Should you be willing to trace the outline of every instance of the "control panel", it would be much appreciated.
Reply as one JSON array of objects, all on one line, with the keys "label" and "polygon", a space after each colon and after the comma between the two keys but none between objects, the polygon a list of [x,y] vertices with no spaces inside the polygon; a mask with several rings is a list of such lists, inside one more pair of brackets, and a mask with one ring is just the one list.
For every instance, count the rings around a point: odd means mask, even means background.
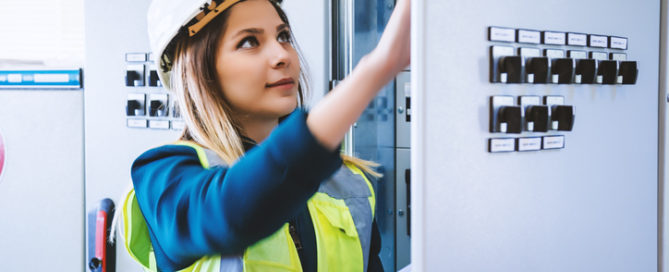
[{"label": "control panel", "polygon": [[126,63],[125,84],[128,89],[125,111],[128,128],[143,129],[182,130],[185,125],[178,110],[177,105],[173,99],[170,99],[170,95],[163,87],[158,75],[151,53],[126,53],[125,58]]},{"label": "control panel", "polygon": [[[489,152],[493,153],[502,152],[547,150],[564,148],[564,135],[553,135],[559,133],[573,131],[575,117],[573,105],[566,105],[564,96],[546,96],[542,97],[530,95],[516,97],[503,95],[501,96],[491,96],[490,101],[490,133],[507,135],[505,137],[489,139]],[[556,139],[560,139],[559,145],[552,142]],[[520,136],[511,138],[507,136]]]},{"label": "control panel", "polygon": [[[536,30],[490,26],[488,30],[488,40],[494,44],[490,46],[490,82],[496,84],[541,84],[549,88],[551,84],[566,85],[636,85],[638,74],[637,61],[628,60],[627,52],[629,39],[624,37],[548,30]],[[565,135],[559,134],[572,131],[575,119],[574,106],[566,103],[564,96],[544,95],[524,95],[516,97],[505,95],[490,96],[490,133],[494,134],[488,141],[488,152],[493,153],[503,152],[548,150],[565,148]]]},{"label": "control panel", "polygon": [[489,27],[489,41],[494,42],[508,43],[508,45],[493,45],[490,48],[491,53],[490,80],[493,83],[560,84],[636,84],[638,70],[636,61],[628,60],[626,52],[628,48],[628,39],[623,37],[567,32],[530,30],[501,27]]}]

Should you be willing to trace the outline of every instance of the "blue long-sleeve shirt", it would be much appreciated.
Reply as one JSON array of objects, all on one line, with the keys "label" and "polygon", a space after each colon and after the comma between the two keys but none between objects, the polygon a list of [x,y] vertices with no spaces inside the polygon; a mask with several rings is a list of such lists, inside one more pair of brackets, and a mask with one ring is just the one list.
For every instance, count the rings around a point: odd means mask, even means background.
[{"label": "blue long-sleeve shirt", "polygon": [[318,189],[319,185],[338,170],[342,164],[338,151],[329,151],[317,142],[306,126],[306,113],[302,110],[296,110],[277,127],[263,143],[249,150],[240,160],[230,167],[212,167],[208,169],[203,168],[194,149],[186,146],[168,145],[149,150],[136,159],[132,167],[132,177],[138,202],[148,226],[159,270],[176,270],[184,268],[203,256],[214,254],[228,255],[242,253],[247,247],[278,230],[281,226],[304,211],[307,201]]}]

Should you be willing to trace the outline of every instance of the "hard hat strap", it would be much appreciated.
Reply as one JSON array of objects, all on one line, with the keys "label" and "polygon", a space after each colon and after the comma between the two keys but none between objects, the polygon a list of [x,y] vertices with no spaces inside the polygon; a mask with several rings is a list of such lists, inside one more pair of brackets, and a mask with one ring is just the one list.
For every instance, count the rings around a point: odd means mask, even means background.
[{"label": "hard hat strap", "polygon": [[209,5],[205,6],[202,12],[197,15],[193,20],[196,22],[188,27],[188,32],[191,37],[195,35],[205,26],[219,14],[241,0],[224,0],[221,4],[217,4],[215,0]]}]

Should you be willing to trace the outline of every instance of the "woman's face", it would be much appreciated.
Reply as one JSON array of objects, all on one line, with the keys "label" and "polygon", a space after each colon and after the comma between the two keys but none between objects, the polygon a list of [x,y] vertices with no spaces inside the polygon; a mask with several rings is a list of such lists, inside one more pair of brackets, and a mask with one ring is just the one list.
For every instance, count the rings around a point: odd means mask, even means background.
[{"label": "woman's face", "polygon": [[219,80],[225,97],[237,114],[258,118],[277,118],[288,114],[294,110],[297,105],[297,97],[300,67],[297,51],[292,47],[290,30],[287,25],[283,22],[270,2],[266,0],[249,0],[237,4],[231,8],[226,28],[219,44],[217,55],[216,67]]}]

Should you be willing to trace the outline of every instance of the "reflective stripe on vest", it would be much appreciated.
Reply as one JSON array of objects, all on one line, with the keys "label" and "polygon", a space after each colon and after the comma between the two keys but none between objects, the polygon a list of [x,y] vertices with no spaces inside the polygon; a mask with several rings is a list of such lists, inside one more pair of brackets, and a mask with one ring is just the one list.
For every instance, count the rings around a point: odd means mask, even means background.
[{"label": "reflective stripe on vest", "polygon": [[[372,223],[375,205],[375,197],[372,185],[361,170],[348,163],[327,181],[322,183],[317,193],[306,203],[313,223],[316,238],[318,271],[366,271],[369,255]],[[264,271],[302,271],[298,254],[286,223],[278,231],[247,248],[243,255],[222,257],[218,255],[203,257],[182,271],[204,271],[208,272],[223,271],[247,272]],[[136,200],[133,190],[127,196],[123,206],[123,222],[126,248],[132,257],[148,271],[157,271],[147,227]],[[214,152],[191,142],[179,141],[177,144],[195,148],[203,168],[226,165]]]}]

